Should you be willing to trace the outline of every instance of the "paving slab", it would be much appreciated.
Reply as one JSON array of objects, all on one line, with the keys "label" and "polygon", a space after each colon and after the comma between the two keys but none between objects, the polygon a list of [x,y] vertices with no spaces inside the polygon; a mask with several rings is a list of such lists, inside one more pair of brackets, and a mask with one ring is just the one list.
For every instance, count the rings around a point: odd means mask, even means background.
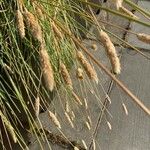
[{"label": "paving slab", "polygon": [[[137,47],[145,49],[150,50],[150,44],[145,44],[145,43],[138,40],[136,36],[137,35],[129,34],[128,34],[126,39],[127,39],[128,42],[133,45]],[[136,33],[141,33],[150,34],[150,28],[143,25],[137,24],[139,23],[132,22],[130,26],[131,30],[132,31]],[[139,6],[144,9],[148,11],[149,13],[150,11],[150,1],[142,0],[144,1],[138,1],[138,6]],[[139,17],[141,21],[142,21],[150,23],[150,19],[145,18],[144,16],[137,11],[136,10],[135,15]]]},{"label": "paving slab", "polygon": [[[150,117],[137,106],[124,92],[120,90],[118,86],[114,86],[111,92],[110,96],[112,103],[113,104],[109,105],[108,109],[112,116],[112,119],[107,113],[104,115],[100,128],[99,126],[97,137],[96,136],[97,149],[106,150],[149,150],[150,148]],[[150,108],[150,94],[149,90],[150,84],[149,76],[150,72],[150,63],[149,61],[133,51],[129,50],[125,50],[122,59],[121,64],[122,62],[122,73],[119,77],[120,80],[139,98],[140,98],[143,103],[149,108]],[[128,116],[126,116],[122,106],[122,103],[126,103],[125,104],[128,110]],[[109,121],[112,127],[112,130],[110,130],[107,124],[107,121]],[[144,52],[148,55],[150,55],[150,53],[146,52]]]}]

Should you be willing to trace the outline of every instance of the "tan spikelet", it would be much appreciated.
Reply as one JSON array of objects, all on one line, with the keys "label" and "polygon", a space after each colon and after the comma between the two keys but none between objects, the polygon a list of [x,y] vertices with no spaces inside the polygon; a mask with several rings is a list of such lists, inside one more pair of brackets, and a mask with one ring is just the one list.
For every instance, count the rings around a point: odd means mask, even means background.
[{"label": "tan spikelet", "polygon": [[123,102],[122,105],[124,111],[127,116],[128,114],[128,110],[125,104]]},{"label": "tan spikelet", "polygon": [[125,14],[130,16],[131,17],[135,18],[136,19],[140,19],[130,11],[124,7],[123,6],[119,8],[119,11],[123,12]]},{"label": "tan spikelet", "polygon": [[49,56],[46,50],[44,45],[41,45],[39,51],[40,62],[43,75],[43,76],[45,83],[46,86],[48,90],[52,91],[54,89],[55,83],[53,74],[53,70],[51,64],[49,60]]},{"label": "tan spikelet", "polygon": [[22,13],[21,13],[19,9],[18,11],[17,9],[16,14],[17,28],[18,28],[19,34],[22,39],[25,37],[25,27]]},{"label": "tan spikelet", "polygon": [[93,150],[96,150],[96,144],[94,138],[92,141]]},{"label": "tan spikelet", "polygon": [[86,150],[88,149],[87,145],[83,139],[82,140],[83,145]]},{"label": "tan spikelet", "polygon": [[96,71],[94,69],[86,59],[80,50],[79,52],[78,50],[77,55],[77,56],[80,62],[84,68],[89,78],[95,80],[98,85],[98,79]]},{"label": "tan spikelet", "polygon": [[38,95],[37,98],[36,97],[34,106],[35,110],[35,116],[38,117],[39,116],[40,108],[40,99]]},{"label": "tan spikelet", "polygon": [[76,75],[78,79],[81,79],[82,81],[83,77],[83,71],[80,67],[79,69],[78,67]]},{"label": "tan spikelet", "polygon": [[97,50],[97,46],[94,42],[91,46],[91,47],[95,52]]},{"label": "tan spikelet", "polygon": [[72,128],[74,128],[74,125],[70,117],[66,111],[65,114],[65,115],[68,121]]},{"label": "tan spikelet", "polygon": [[150,35],[142,33],[138,33],[140,34],[137,34],[137,38],[141,41],[145,43],[150,44]]},{"label": "tan spikelet", "polygon": [[112,130],[112,124],[111,126],[110,122],[107,121],[107,124],[110,130]]},{"label": "tan spikelet", "polygon": [[109,95],[106,94],[106,98],[111,105],[111,100],[109,96]]},{"label": "tan spikelet", "polygon": [[107,32],[106,34],[102,29],[100,32],[100,39],[105,48],[106,51],[108,56],[111,63],[112,68],[114,73],[116,74],[120,74],[121,70],[121,67],[119,58],[118,58],[116,50],[108,35],[107,36]]},{"label": "tan spikelet", "polygon": [[122,7],[123,0],[113,0],[115,3],[116,9],[119,10],[120,8],[121,7]]},{"label": "tan spikelet", "polygon": [[8,132],[12,138],[15,144],[17,141],[17,137],[15,133],[15,129],[13,128],[11,124],[8,120],[4,115],[0,109],[0,117],[4,123],[6,128]]},{"label": "tan spikelet", "polygon": [[80,105],[82,105],[82,103],[80,99],[75,92],[72,91],[72,95],[76,102]]},{"label": "tan spikelet", "polygon": [[79,150],[79,148],[78,147],[74,147],[74,150]]},{"label": "tan spikelet", "polygon": [[62,34],[54,22],[51,22],[51,23],[53,30],[57,37],[60,37],[58,38],[63,39],[63,35]]},{"label": "tan spikelet", "polygon": [[87,100],[88,99],[84,98],[84,103],[86,111],[88,109],[88,105]]},{"label": "tan spikelet", "polygon": [[71,78],[69,73],[66,67],[63,63],[60,63],[60,70],[63,78],[68,87],[72,90],[73,90],[73,87]]},{"label": "tan spikelet", "polygon": [[87,116],[88,121],[91,126],[92,126],[92,122],[90,116]]},{"label": "tan spikelet", "polygon": [[65,110],[67,113],[71,111],[70,110],[68,100],[67,100],[65,104]]},{"label": "tan spikelet", "polygon": [[3,65],[4,69],[6,69],[9,73],[14,74],[13,69],[12,71],[11,67],[4,63]]},{"label": "tan spikelet", "polygon": [[85,123],[88,129],[91,130],[90,124],[86,121]]},{"label": "tan spikelet", "polygon": [[26,9],[26,12],[25,10],[24,15],[26,19],[25,20],[27,25],[31,32],[33,37],[41,43],[43,42],[42,31],[41,27],[38,22],[37,18],[30,12]]},{"label": "tan spikelet", "polygon": [[57,127],[61,129],[61,127],[60,123],[57,118],[55,114],[50,111],[48,111],[49,116],[51,120]]},{"label": "tan spikelet", "polygon": [[41,20],[42,18],[43,20],[44,16],[40,7],[37,1],[33,1],[32,3],[35,10],[38,16],[38,18],[39,16]]},{"label": "tan spikelet", "polygon": [[74,112],[72,110],[71,112],[72,120],[74,120],[75,116]]}]

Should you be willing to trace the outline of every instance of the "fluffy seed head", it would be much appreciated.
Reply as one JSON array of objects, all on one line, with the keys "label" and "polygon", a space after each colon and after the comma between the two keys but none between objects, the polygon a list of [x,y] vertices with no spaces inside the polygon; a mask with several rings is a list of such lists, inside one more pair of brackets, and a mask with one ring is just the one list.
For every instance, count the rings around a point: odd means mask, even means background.
[{"label": "fluffy seed head", "polygon": [[60,65],[60,67],[61,73],[64,80],[68,87],[72,90],[73,90],[73,87],[71,78],[69,73],[66,67],[62,62]]},{"label": "fluffy seed head", "polygon": [[89,78],[95,80],[98,85],[98,79],[96,71],[94,69],[86,59],[80,50],[79,52],[78,50],[77,55],[77,56],[79,60],[84,68]]},{"label": "fluffy seed head", "polygon": [[37,18],[30,12],[27,10],[26,10],[24,14],[24,15],[26,19],[25,22],[26,20],[27,25],[31,32],[33,37],[41,43],[43,42],[42,31],[41,27],[38,22]]},{"label": "fluffy seed head", "polygon": [[54,89],[55,83],[53,74],[53,70],[51,64],[49,60],[49,56],[44,46],[45,45],[41,45],[39,52],[40,62],[43,75],[43,76],[47,89],[51,91]]},{"label": "fluffy seed head", "polygon": [[18,11],[17,9],[16,14],[17,28],[18,28],[19,34],[22,39],[25,37],[25,27],[22,13],[21,13],[19,9]]},{"label": "fluffy seed head", "polygon": [[61,129],[61,127],[60,123],[55,115],[55,114],[50,111],[48,111],[49,116],[52,121],[57,127]]},{"label": "fluffy seed head", "polygon": [[120,74],[121,70],[121,67],[119,58],[118,58],[116,50],[108,35],[107,36],[107,32],[106,34],[103,30],[101,30],[100,35],[100,39],[104,46],[108,56],[111,63],[112,68],[114,73],[116,74]]},{"label": "fluffy seed head", "polygon": [[150,35],[144,34],[145,33],[140,33],[136,35],[138,36],[137,37],[139,40],[148,44],[150,44]]}]

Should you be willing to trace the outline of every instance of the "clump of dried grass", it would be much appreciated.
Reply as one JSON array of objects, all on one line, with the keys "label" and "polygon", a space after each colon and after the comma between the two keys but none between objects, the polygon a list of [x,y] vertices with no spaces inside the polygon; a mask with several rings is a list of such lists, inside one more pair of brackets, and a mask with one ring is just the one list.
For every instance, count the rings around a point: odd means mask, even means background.
[{"label": "clump of dried grass", "polygon": [[94,80],[94,82],[95,80],[98,85],[98,80],[99,82],[96,71],[94,69],[86,59],[84,55],[83,55],[81,51],[77,51],[77,56],[80,62],[84,68],[89,78]]},{"label": "clump of dried grass", "polygon": [[150,35],[149,35],[142,33],[138,33],[137,36],[137,38],[141,41],[145,43],[150,44]]},{"label": "clump of dried grass", "polygon": [[101,30],[99,35],[100,37],[100,39],[105,48],[106,51],[112,66],[112,69],[115,74],[120,74],[121,70],[121,67],[119,58],[118,58],[116,50],[111,40],[110,39],[110,38],[107,34],[107,33],[102,30]]},{"label": "clump of dried grass", "polygon": [[25,28],[23,16],[20,10],[18,10],[17,9],[16,14],[17,28],[18,28],[19,34],[22,39],[25,37]]},{"label": "clump of dried grass", "polygon": [[41,43],[43,42],[42,31],[41,26],[40,26],[37,18],[30,12],[29,12],[26,8],[24,14],[26,23],[31,32],[33,37]]},{"label": "clump of dried grass", "polygon": [[68,87],[72,90],[73,90],[73,86],[71,78],[69,73],[66,67],[63,63],[60,63],[60,70],[63,78]]},{"label": "clump of dried grass", "polygon": [[39,56],[40,60],[41,68],[43,75],[43,79],[44,77],[45,84],[48,90],[52,91],[54,88],[55,84],[53,72],[52,66],[50,62],[50,60],[47,50],[46,51],[45,46],[43,43],[40,47],[39,52]]}]

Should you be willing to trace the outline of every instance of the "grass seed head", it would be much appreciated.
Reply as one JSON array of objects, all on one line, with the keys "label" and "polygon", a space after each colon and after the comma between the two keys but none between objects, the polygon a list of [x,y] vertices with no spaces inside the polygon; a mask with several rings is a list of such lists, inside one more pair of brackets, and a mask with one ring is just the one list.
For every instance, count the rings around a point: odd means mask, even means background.
[{"label": "grass seed head", "polygon": [[2,112],[0,109],[0,116],[5,125],[6,128],[8,132],[12,138],[13,142],[16,143],[17,143],[17,137],[15,133],[15,129],[13,128],[11,124]]},{"label": "grass seed head", "polygon": [[85,123],[88,129],[91,130],[90,124],[86,121]]},{"label": "grass seed head", "polygon": [[128,114],[128,110],[125,104],[123,102],[122,105],[124,111],[127,116]]},{"label": "grass seed head", "polygon": [[109,128],[109,130],[112,130],[112,124],[111,126],[110,122],[107,121],[107,124]]},{"label": "grass seed head", "polygon": [[41,43],[43,42],[42,30],[41,27],[38,22],[37,18],[30,12],[26,9],[24,13],[24,15],[26,19],[25,20],[27,24],[27,25],[31,32],[33,37]]},{"label": "grass seed head", "polygon": [[19,34],[22,39],[25,37],[25,28],[23,16],[21,12],[19,11],[21,10],[17,10],[16,13],[17,29],[18,27]]},{"label": "grass seed head", "polygon": [[137,38],[141,41],[145,43],[150,44],[150,35],[149,35],[142,33],[138,33],[137,36]]},{"label": "grass seed head", "polygon": [[66,111],[65,114],[65,115],[68,121],[72,128],[74,128],[74,125],[70,117]]},{"label": "grass seed head", "polygon": [[121,66],[119,58],[118,58],[116,50],[108,35],[102,30],[100,32],[100,39],[105,48],[106,51],[108,56],[111,63],[112,68],[114,73],[116,74],[120,74],[121,70]]},{"label": "grass seed head", "polygon": [[53,74],[53,70],[51,64],[49,60],[49,56],[46,50],[44,45],[41,45],[39,52],[40,62],[43,75],[43,76],[47,89],[51,91],[54,89],[55,83]]},{"label": "grass seed head", "polygon": [[79,105],[83,105],[80,99],[75,92],[72,91],[72,95],[75,100]]},{"label": "grass seed head", "polygon": [[49,116],[53,123],[60,129],[61,129],[61,127],[60,123],[57,118],[55,114],[50,111],[48,111]]},{"label": "grass seed head", "polygon": [[87,100],[88,99],[84,98],[84,103],[86,111],[88,109],[88,105]]},{"label": "grass seed head", "polygon": [[96,144],[94,138],[92,141],[93,150],[96,150]]},{"label": "grass seed head", "polygon": [[78,147],[74,147],[74,150],[79,150],[79,148]]},{"label": "grass seed head", "polygon": [[83,139],[82,140],[83,145],[86,150],[88,149],[87,145]]},{"label": "grass seed head", "polygon": [[140,19],[130,11],[124,7],[122,5],[119,9],[120,11],[127,15],[129,15],[129,16],[134,18],[135,19]]},{"label": "grass seed head", "polygon": [[97,46],[94,42],[91,46],[92,49],[96,51],[97,50]]},{"label": "grass seed head", "polygon": [[119,10],[120,8],[121,7],[122,7],[123,0],[113,0],[115,3],[116,9]]},{"label": "grass seed head", "polygon": [[79,52],[78,50],[77,55],[77,56],[80,62],[84,68],[89,78],[92,79],[98,84],[98,80],[99,82],[96,71],[94,69],[86,59],[80,50]]},{"label": "grass seed head", "polygon": [[54,32],[58,38],[63,39],[63,35],[62,34],[54,22],[50,23],[52,24],[52,27]]},{"label": "grass seed head", "polygon": [[60,65],[60,70],[63,78],[68,87],[72,90],[73,90],[73,86],[71,78],[69,73],[66,67],[62,62]]},{"label": "grass seed head", "polygon": [[40,99],[38,95],[37,98],[36,97],[34,106],[35,110],[35,114],[37,118],[39,116],[40,108]]},{"label": "grass seed head", "polygon": [[83,71],[80,67],[79,69],[78,67],[76,75],[78,79],[81,79],[82,81],[83,77]]}]

